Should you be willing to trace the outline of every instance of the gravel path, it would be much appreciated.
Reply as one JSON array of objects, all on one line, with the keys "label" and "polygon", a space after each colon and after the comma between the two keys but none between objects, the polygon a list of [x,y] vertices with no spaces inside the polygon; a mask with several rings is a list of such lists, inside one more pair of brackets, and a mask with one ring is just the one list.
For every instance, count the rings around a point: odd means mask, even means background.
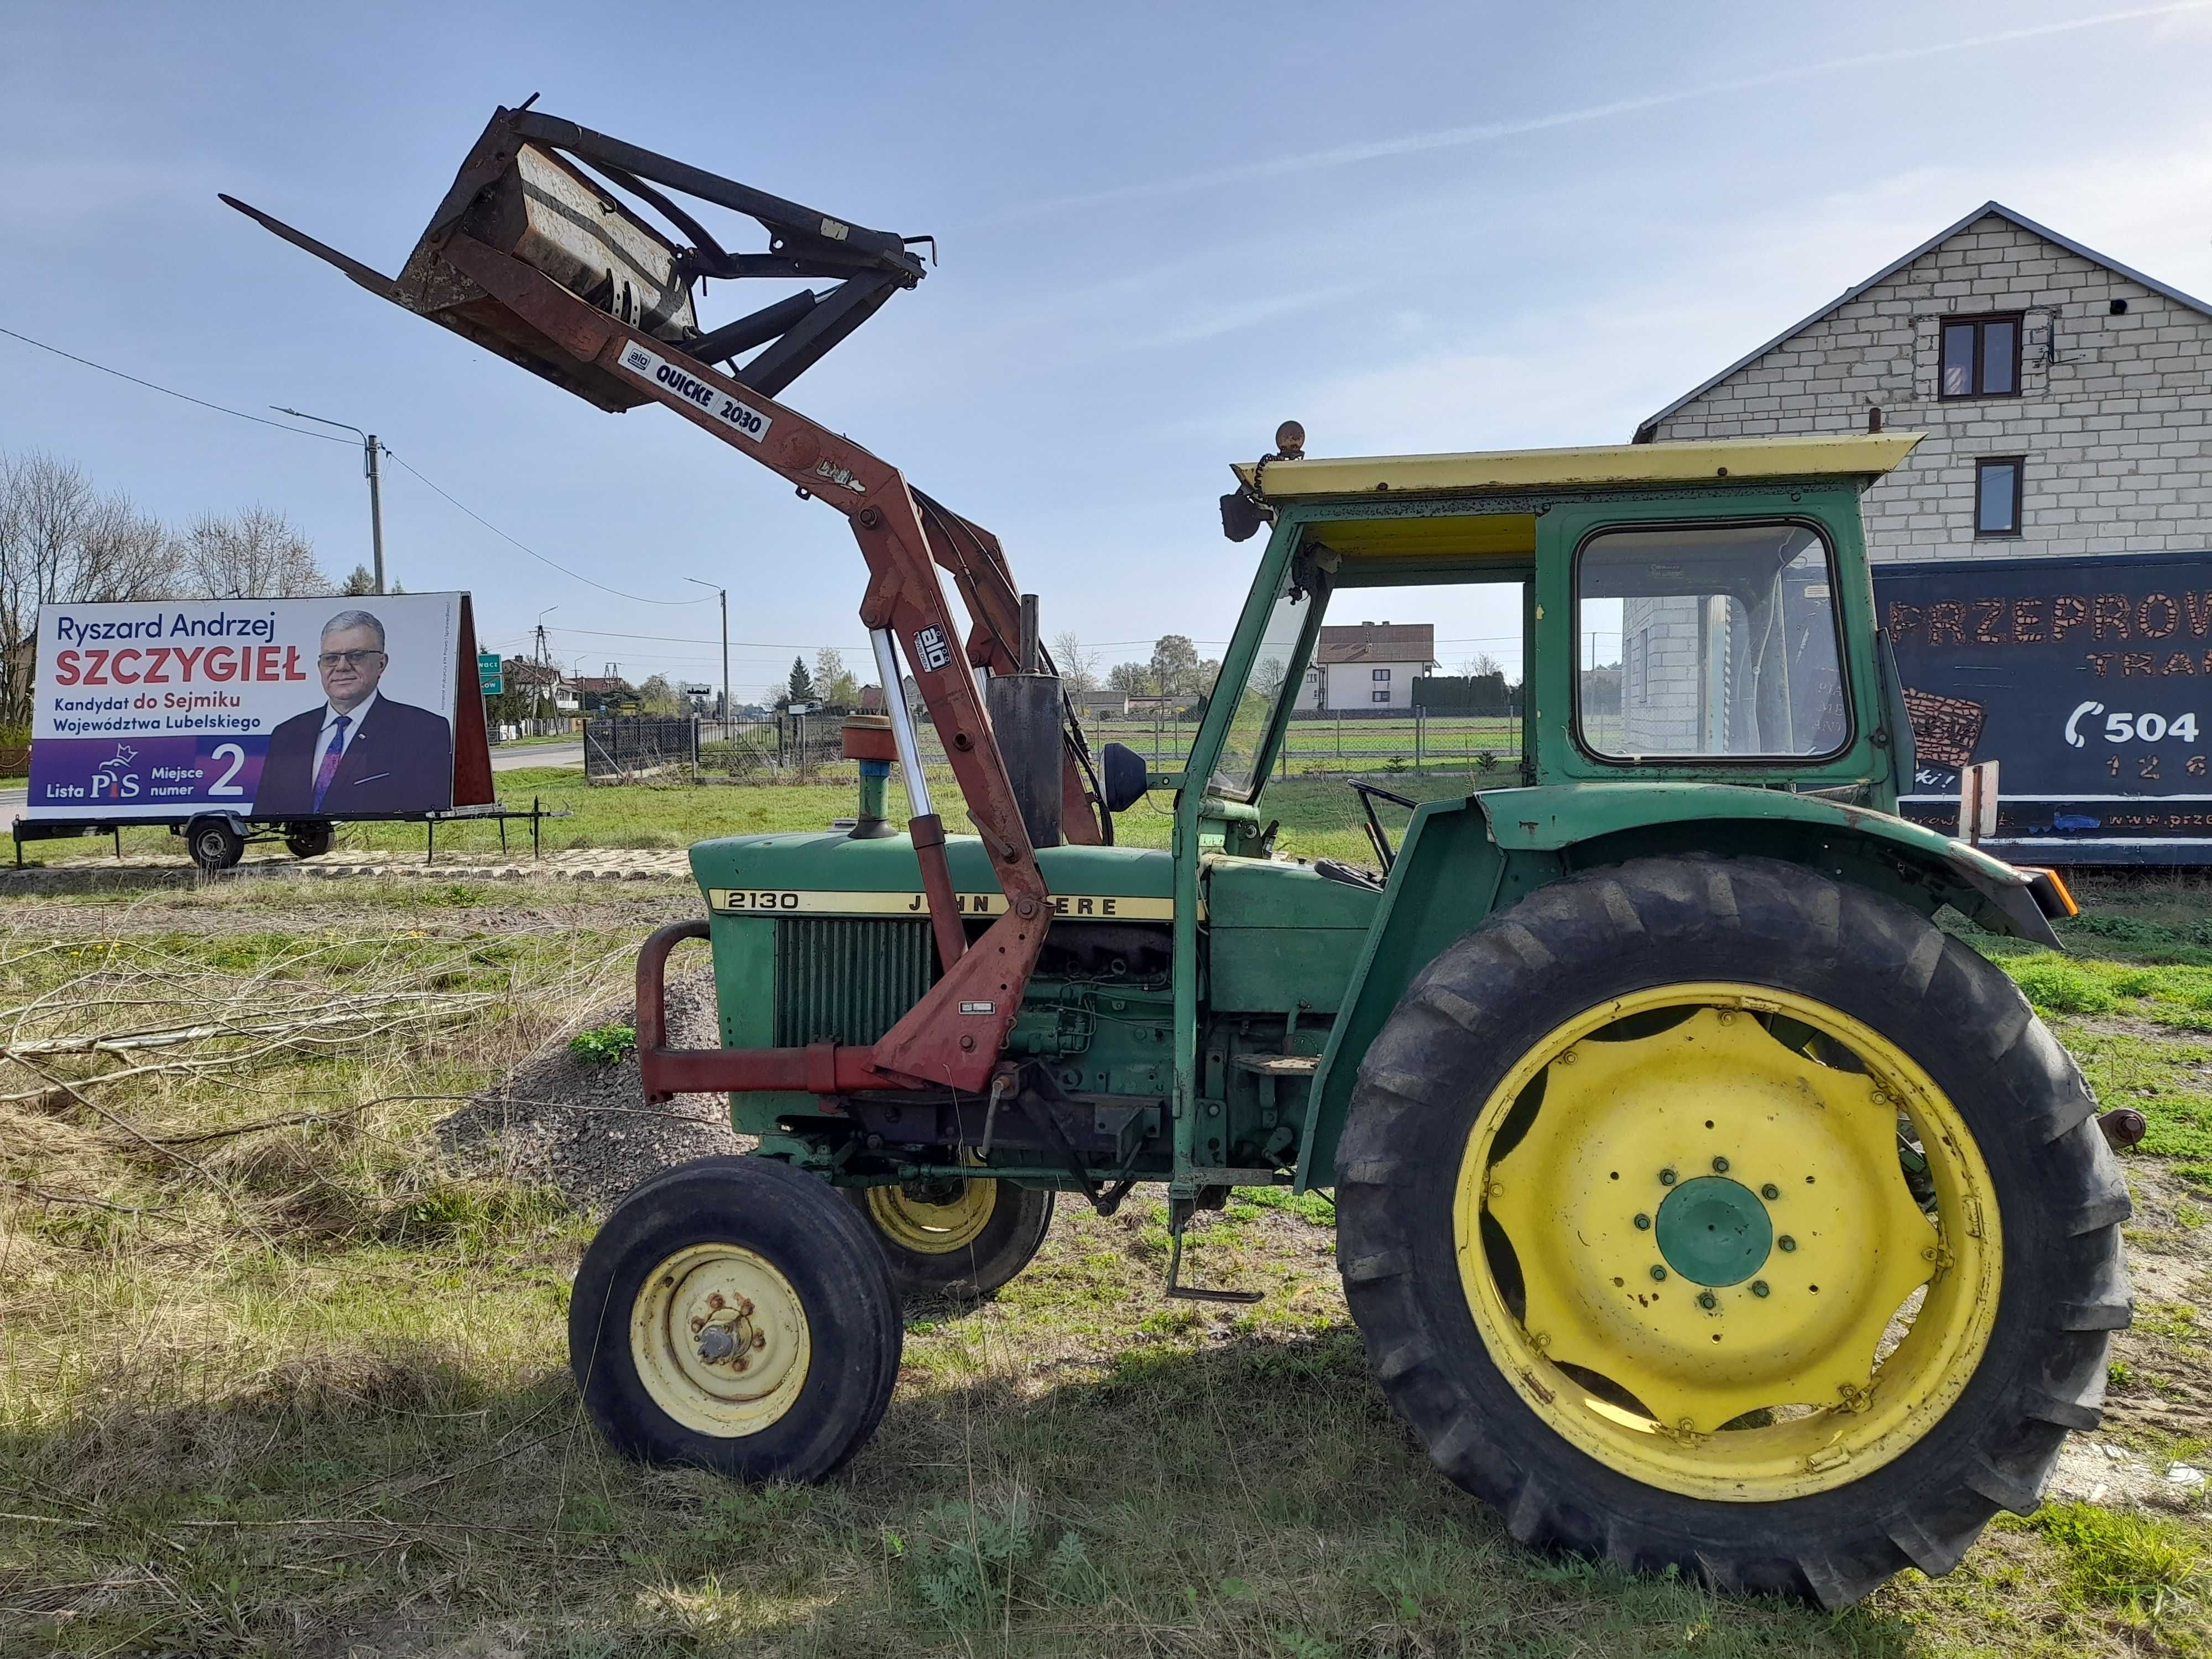
[{"label": "gravel path", "polygon": [[[589,1066],[570,1053],[568,1042],[578,1031],[635,1023],[635,1003],[625,1000],[601,1006],[558,1031],[502,1085],[444,1121],[440,1132],[447,1150],[467,1164],[555,1185],[569,1200],[594,1213],[604,1212],[641,1180],[671,1164],[710,1155],[740,1152],[752,1144],[730,1129],[726,1099],[720,1095],[683,1095],[655,1109],[646,1106],[634,1060],[608,1066]],[[672,974],[667,984],[667,1019],[672,1046],[711,1048],[720,1045],[711,972],[704,967],[690,974]]]}]

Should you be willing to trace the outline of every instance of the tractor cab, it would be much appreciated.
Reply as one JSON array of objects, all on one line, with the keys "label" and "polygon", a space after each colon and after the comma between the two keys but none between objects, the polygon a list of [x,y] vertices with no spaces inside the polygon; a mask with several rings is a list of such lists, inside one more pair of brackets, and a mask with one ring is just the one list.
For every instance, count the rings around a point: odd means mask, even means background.
[{"label": "tractor cab", "polygon": [[[1911,450],[1916,434],[1346,459],[1282,454],[1237,470],[1241,488],[1224,503],[1227,528],[1273,527],[1186,771],[1156,781],[1196,788],[1224,852],[1258,850],[1259,801],[1271,782],[1320,769],[1355,775],[1359,763],[1322,766],[1327,746],[1297,740],[1319,723],[1350,729],[1356,755],[1378,753],[1358,737],[1381,716],[1405,714],[1428,732],[1406,784],[1433,796],[1425,772],[1473,778],[1478,788],[1694,782],[1808,793],[1888,812],[1909,768],[1909,732],[1875,625],[1857,495]],[[1515,706],[1487,726],[1408,707],[1389,669],[1317,664],[1322,627],[1334,617],[1414,612],[1473,617],[1460,653],[1517,666]],[[1392,854],[1372,817],[1375,857],[1386,876]],[[1395,791],[1362,790],[1363,817]],[[1454,763],[1480,738],[1475,767]]]}]

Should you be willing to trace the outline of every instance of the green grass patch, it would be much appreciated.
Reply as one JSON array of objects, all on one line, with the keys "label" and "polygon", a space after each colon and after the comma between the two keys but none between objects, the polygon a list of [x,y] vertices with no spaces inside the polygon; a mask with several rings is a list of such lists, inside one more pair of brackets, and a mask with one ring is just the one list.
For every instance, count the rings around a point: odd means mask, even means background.
[{"label": "green grass patch", "polygon": [[584,1064],[602,1068],[616,1065],[636,1052],[636,1031],[631,1025],[617,1024],[581,1031],[570,1039],[568,1051]]},{"label": "green grass patch", "polygon": [[2059,1549],[2069,1593],[2082,1603],[2121,1609],[2146,1620],[2154,1620],[2179,1602],[2200,1600],[2206,1587],[2207,1537],[2203,1528],[2175,1521],[2111,1510],[2078,1504],[2045,1505],[2025,1524]]}]

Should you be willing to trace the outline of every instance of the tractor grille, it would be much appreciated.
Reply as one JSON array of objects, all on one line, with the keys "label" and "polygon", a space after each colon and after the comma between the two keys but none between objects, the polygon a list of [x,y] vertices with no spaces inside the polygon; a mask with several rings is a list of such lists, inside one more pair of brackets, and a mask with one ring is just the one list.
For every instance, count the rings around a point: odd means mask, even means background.
[{"label": "tractor grille", "polygon": [[927,921],[783,917],[776,920],[775,1042],[781,1048],[819,1042],[864,1046],[876,1042],[925,994],[933,980],[933,940]]}]

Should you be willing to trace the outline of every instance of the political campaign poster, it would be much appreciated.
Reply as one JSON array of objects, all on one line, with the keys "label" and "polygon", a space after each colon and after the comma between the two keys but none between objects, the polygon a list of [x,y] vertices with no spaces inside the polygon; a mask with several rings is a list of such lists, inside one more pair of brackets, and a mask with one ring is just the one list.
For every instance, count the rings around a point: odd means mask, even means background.
[{"label": "political campaign poster", "polygon": [[27,813],[32,819],[162,819],[214,811],[260,821],[409,817],[454,804],[457,718],[463,746],[483,747],[466,594],[431,593],[367,597],[46,605],[40,609]]},{"label": "political campaign poster", "polygon": [[1910,818],[1955,830],[1961,769],[1974,762],[1999,762],[1999,839],[2017,854],[2030,842],[2065,862],[2136,861],[2150,842],[2200,841],[2212,834],[2212,552],[1887,564],[1875,569],[1876,605],[1895,653],[1916,743],[1916,777],[1900,807]]}]

